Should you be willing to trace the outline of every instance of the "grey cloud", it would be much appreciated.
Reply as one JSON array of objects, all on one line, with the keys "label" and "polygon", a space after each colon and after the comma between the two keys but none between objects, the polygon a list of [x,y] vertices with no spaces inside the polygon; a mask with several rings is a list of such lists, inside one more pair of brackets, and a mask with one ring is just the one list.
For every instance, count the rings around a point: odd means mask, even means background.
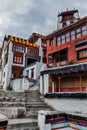
[{"label": "grey cloud", "polygon": [[64,11],[68,8],[71,9],[75,8],[79,10],[81,17],[85,16],[87,11],[86,4],[87,6],[87,0],[72,0],[74,1],[66,0],[30,0],[0,0],[0,40],[2,41],[3,38],[5,34],[8,34],[17,36],[21,37],[26,38],[34,32],[37,32],[45,35],[55,30],[56,30],[57,26],[57,16],[58,12]]}]

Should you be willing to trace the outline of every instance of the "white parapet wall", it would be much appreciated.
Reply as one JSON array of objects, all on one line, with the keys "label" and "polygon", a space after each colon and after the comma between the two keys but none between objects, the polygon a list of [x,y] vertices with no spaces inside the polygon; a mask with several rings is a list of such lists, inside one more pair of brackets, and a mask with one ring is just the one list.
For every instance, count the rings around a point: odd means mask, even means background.
[{"label": "white parapet wall", "polygon": [[49,76],[50,75],[46,74],[42,76],[40,76],[40,93],[44,94],[48,93],[48,88],[49,82],[48,84],[49,80]]},{"label": "white parapet wall", "polygon": [[47,111],[41,110],[39,111],[38,112],[38,125],[40,129],[41,130],[51,130],[52,128],[52,126],[50,122],[48,123],[46,123],[46,119],[47,121],[46,116],[49,115],[54,115],[59,113],[56,111]]},{"label": "white parapet wall", "polygon": [[74,98],[75,99],[69,98],[70,99],[66,98],[61,98],[57,99],[59,98],[55,98],[51,99],[53,98],[49,99],[51,98],[46,98],[45,101],[48,105],[52,106],[55,110],[63,112],[72,113],[82,114],[87,115],[87,99],[76,99]]},{"label": "white parapet wall", "polygon": [[49,111],[44,111],[42,110],[38,112],[38,125],[40,129],[41,130],[51,130],[51,124],[45,124],[45,118],[47,114],[52,113]]}]

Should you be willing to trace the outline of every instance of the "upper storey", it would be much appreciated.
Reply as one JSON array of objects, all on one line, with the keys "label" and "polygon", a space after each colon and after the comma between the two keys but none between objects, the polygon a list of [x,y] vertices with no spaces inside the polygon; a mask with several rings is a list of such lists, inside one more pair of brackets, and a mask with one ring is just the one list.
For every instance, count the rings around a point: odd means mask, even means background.
[{"label": "upper storey", "polygon": [[[25,39],[20,38],[8,35],[9,36],[5,36],[3,42],[2,51],[3,49],[2,54],[2,56],[5,61],[4,60],[4,64],[7,64],[8,62],[9,57],[11,57],[13,59],[12,62],[14,65],[26,66],[32,62],[34,61],[32,60],[37,61],[39,60],[39,45],[30,43]],[[10,55],[11,51],[12,53],[13,56]],[[26,59],[26,63],[25,65],[25,61]]]},{"label": "upper storey", "polygon": [[[78,13],[78,11],[76,10],[72,10],[70,11],[62,12],[62,13],[58,15],[61,16],[62,28],[46,36],[47,50],[47,61],[48,67],[51,61],[52,65],[50,66],[56,67],[58,63],[58,66],[63,65],[65,65],[65,63],[69,64],[74,63],[83,62],[87,61],[87,17],[82,18],[80,19],[79,17],[75,18],[74,13]],[[67,25],[67,21],[69,22]],[[63,63],[63,64],[61,63],[62,61]],[[66,62],[64,62],[65,60]]]},{"label": "upper storey", "polygon": [[[38,55],[39,53],[38,54],[39,46],[40,45],[30,43],[25,39],[20,38],[8,35],[9,36],[5,36],[3,43],[4,49],[8,48],[10,42],[12,42],[12,51],[22,53],[27,53],[25,54],[29,53],[30,55],[33,54],[37,55],[36,54]],[[35,52],[34,53],[34,51],[35,51]]]}]

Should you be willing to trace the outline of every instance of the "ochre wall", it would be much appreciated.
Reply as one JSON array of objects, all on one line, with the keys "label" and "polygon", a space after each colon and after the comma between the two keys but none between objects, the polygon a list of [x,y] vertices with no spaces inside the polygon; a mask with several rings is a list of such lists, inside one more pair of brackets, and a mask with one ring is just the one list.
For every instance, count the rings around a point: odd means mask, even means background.
[{"label": "ochre wall", "polygon": [[[62,78],[61,77],[60,88],[60,92],[77,92],[81,91],[80,88],[80,84],[81,80],[80,82],[80,76],[79,75],[77,76],[73,75],[75,76],[66,76]],[[49,82],[48,91],[51,92],[52,92],[52,82],[54,82],[54,92],[59,92],[59,80],[56,78],[49,77],[51,78],[49,78]],[[87,91],[87,76],[85,73],[82,77],[82,84],[81,82],[82,86],[82,91]]]}]

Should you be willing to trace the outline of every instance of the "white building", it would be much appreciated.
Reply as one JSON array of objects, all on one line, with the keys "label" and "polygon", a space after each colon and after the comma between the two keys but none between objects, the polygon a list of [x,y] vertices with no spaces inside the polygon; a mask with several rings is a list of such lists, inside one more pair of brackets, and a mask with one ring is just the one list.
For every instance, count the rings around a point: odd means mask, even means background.
[{"label": "white building", "polygon": [[[23,39],[11,36],[7,35],[9,36],[5,36],[3,41],[2,50],[1,61],[2,59],[1,76],[1,87],[2,85],[4,90],[9,89],[13,89],[15,91],[23,91],[29,88],[30,84],[34,84],[31,82],[33,82],[39,78],[40,74],[40,69],[42,69],[43,63],[43,49],[41,45],[42,42],[41,37],[43,35],[38,36],[34,36],[38,38],[37,39],[36,42],[32,43],[29,42],[25,39]],[[35,43],[38,42],[38,44]]]}]

